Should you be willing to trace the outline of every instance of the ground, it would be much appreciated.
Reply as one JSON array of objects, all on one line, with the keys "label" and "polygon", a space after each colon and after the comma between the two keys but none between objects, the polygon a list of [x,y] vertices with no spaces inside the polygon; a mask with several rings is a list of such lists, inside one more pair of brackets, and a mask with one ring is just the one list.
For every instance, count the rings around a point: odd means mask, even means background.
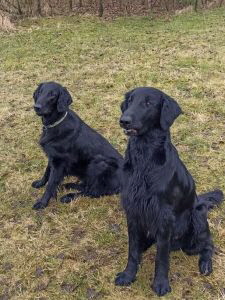
[{"label": "ground", "polygon": [[[58,81],[68,88],[74,99],[72,107],[86,122],[105,136],[123,155],[127,141],[118,123],[120,112],[119,106],[125,91],[138,86],[153,86],[161,89],[177,100],[184,112],[173,125],[172,138],[183,160],[195,179],[198,192],[208,191],[218,187],[225,190],[225,45],[225,10],[214,10],[209,12],[154,20],[149,17],[119,18],[113,21],[102,21],[92,17],[61,17],[46,19],[34,19],[19,23],[15,33],[0,33],[0,83],[1,173],[0,186],[1,192],[0,215],[0,299],[42,300],[85,299],[134,300],[157,299],[150,287],[153,276],[155,247],[145,253],[136,281],[131,287],[114,287],[114,275],[125,267],[127,253],[127,235],[125,218],[121,208],[119,196],[104,197],[100,199],[82,198],[68,205],[64,205],[53,199],[44,211],[32,211],[32,205],[43,191],[31,188],[31,183],[42,175],[47,160],[38,145],[38,141],[41,130],[41,122],[32,109],[33,102],[32,94],[38,83],[47,80]],[[209,221],[216,247],[213,274],[207,277],[201,276],[198,271],[197,257],[189,257],[181,252],[172,253],[170,275],[172,292],[163,298],[171,300],[225,299],[225,204],[209,214]]]}]

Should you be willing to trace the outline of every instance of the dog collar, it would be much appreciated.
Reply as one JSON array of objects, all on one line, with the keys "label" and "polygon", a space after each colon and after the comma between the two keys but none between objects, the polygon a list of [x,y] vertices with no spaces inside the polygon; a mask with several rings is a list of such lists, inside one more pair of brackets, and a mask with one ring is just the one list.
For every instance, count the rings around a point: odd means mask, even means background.
[{"label": "dog collar", "polygon": [[45,125],[43,126],[45,130],[46,129],[56,127],[58,125],[65,119],[68,113],[67,111],[64,116],[60,119],[52,124],[48,125]]}]

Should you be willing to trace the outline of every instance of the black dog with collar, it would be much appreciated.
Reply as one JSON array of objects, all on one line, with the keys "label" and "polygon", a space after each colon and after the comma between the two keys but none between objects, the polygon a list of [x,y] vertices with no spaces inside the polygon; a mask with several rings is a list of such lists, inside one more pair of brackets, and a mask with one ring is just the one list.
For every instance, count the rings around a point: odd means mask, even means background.
[{"label": "black dog with collar", "polygon": [[123,169],[123,184],[121,194],[122,202],[126,213],[129,241],[128,263],[124,271],[118,274],[115,280],[116,285],[130,285],[135,279],[142,252],[156,242],[157,250],[155,265],[155,275],[152,287],[158,296],[162,296],[171,290],[168,279],[169,265],[169,251],[181,249],[188,254],[199,254],[199,270],[201,274],[207,275],[212,272],[212,263],[213,245],[207,220],[207,213],[210,208],[222,201],[223,193],[219,190],[198,196],[196,194],[194,180],[180,159],[177,152],[170,139],[170,127],[182,111],[175,100],[157,89],[145,87],[135,89],[127,93],[121,106],[122,112],[120,123],[126,133],[130,136],[125,156],[125,161]]},{"label": "black dog with collar", "polygon": [[73,188],[78,190],[78,193],[71,193],[66,195],[61,198],[61,202],[67,203],[74,199],[77,195],[93,197],[99,197],[105,195],[110,195],[119,193],[120,189],[121,165],[123,161],[122,157],[111,145],[107,140],[81,120],[78,115],[67,107],[72,103],[72,99],[66,88],[55,82],[46,82],[39,85],[33,95],[35,103],[34,108],[38,116],[42,117],[43,127],[43,131],[40,140],[40,144],[48,158],[48,164],[42,178],[32,183],[32,187],[39,188],[48,183],[45,191],[42,197],[33,206],[34,209],[41,209],[46,207],[51,197],[55,197],[59,185],[65,176],[76,176],[82,182],[78,183],[71,183],[64,185],[67,188]]}]

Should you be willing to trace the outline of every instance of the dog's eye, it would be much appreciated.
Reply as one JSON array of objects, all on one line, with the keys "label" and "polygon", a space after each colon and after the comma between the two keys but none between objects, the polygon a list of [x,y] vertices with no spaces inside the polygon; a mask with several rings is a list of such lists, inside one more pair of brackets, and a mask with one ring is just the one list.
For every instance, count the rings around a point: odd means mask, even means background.
[{"label": "dog's eye", "polygon": [[56,94],[52,93],[51,98],[54,99],[57,97]]},{"label": "dog's eye", "polygon": [[48,100],[51,101],[55,100],[56,99],[56,95],[53,93],[52,93],[48,96]]},{"label": "dog's eye", "polygon": [[152,104],[150,98],[146,98],[145,101],[147,107],[148,107]]}]

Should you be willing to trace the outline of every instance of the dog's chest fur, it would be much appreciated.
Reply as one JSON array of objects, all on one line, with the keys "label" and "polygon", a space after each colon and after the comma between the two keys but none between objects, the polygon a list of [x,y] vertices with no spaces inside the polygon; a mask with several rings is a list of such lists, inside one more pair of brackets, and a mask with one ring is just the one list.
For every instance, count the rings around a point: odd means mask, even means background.
[{"label": "dog's chest fur", "polygon": [[68,173],[70,168],[77,160],[77,152],[74,151],[74,145],[73,140],[75,140],[75,136],[74,132],[76,132],[72,129],[68,130],[64,130],[61,132],[57,129],[55,128],[51,128],[53,129],[43,129],[43,130],[39,143],[45,153],[48,157],[50,161],[50,163],[56,163],[63,162],[63,163],[68,170]]},{"label": "dog's chest fur", "polygon": [[124,174],[123,190],[128,197],[130,203],[136,203],[141,204],[147,198],[149,199],[157,193],[162,192],[167,192],[163,189],[168,186],[168,183],[172,178],[174,174],[174,169],[171,161],[168,161],[166,151],[163,146],[159,147],[153,147],[149,146],[146,142],[136,138],[130,140],[128,146],[125,157],[124,170],[123,174]]},{"label": "dog's chest fur", "polygon": [[152,145],[147,141],[132,137],[129,142],[125,157],[123,177],[122,200],[123,206],[127,214],[138,221],[141,227],[149,231],[146,233],[155,236],[159,226],[163,225],[166,226],[175,222],[174,205],[170,200],[178,199],[178,202],[183,196],[183,190],[179,185],[175,185],[173,181],[176,181],[176,171],[174,165],[174,156],[170,154],[173,150],[169,147],[164,147],[163,143]]},{"label": "dog's chest fur", "polygon": [[65,139],[65,135],[60,138],[60,137],[55,129],[43,129],[43,131],[40,140],[40,145],[45,153],[48,155],[50,154],[52,157],[61,157],[65,151],[64,148],[64,144],[62,143],[60,143],[57,141]]}]

